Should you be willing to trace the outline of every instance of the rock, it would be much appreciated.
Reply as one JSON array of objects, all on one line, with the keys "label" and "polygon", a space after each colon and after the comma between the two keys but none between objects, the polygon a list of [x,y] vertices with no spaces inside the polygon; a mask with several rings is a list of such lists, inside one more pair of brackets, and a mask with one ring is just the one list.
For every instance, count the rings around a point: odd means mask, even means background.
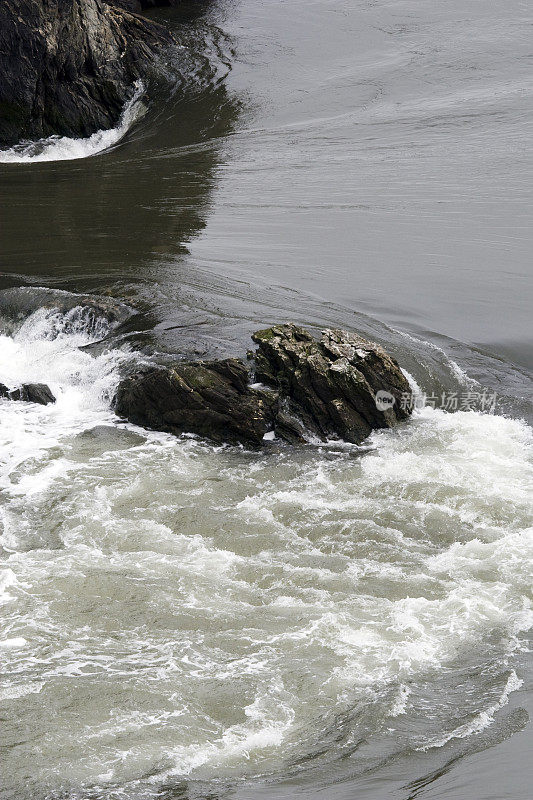
[{"label": "rock", "polygon": [[244,443],[257,447],[271,426],[277,398],[268,393],[255,390],[248,385],[249,371],[243,362],[235,358],[212,362],[179,362],[171,368],[155,367],[127,377],[119,384],[115,402],[116,414],[140,426],[176,434],[189,432],[207,437],[217,442]]},{"label": "rock", "polygon": [[31,383],[29,384],[24,384],[13,390],[9,390],[4,384],[0,384],[0,397],[16,401],[23,401],[30,402],[42,405],[47,405],[51,403],[55,403],[56,399],[47,385],[40,383]]},{"label": "rock", "polygon": [[110,4],[112,4],[129,12],[137,14],[142,12],[143,8],[143,3],[139,0],[110,0]]},{"label": "rock", "polygon": [[27,139],[37,139],[54,134],[73,137],[85,137],[97,131],[115,126],[126,103],[132,97],[137,81],[149,82],[157,72],[157,64],[175,42],[171,33],[164,26],[131,12],[140,10],[142,4],[123,0],[1,0],[0,12],[0,145],[10,146]]},{"label": "rock", "polygon": [[78,462],[86,462],[89,458],[97,457],[106,452],[116,452],[140,446],[146,442],[147,438],[127,429],[109,425],[99,425],[75,435],[70,441],[69,454],[69,459]]},{"label": "rock", "polygon": [[[323,438],[337,435],[350,442],[359,443],[374,429],[390,427],[409,416],[409,412],[401,407],[402,394],[410,392],[410,387],[396,361],[379,346],[353,333],[326,329],[318,342],[307,330],[289,323],[256,332],[251,338],[259,346],[255,358],[255,378],[276,389],[288,402],[288,410],[302,421],[306,428]],[[381,410],[382,402],[375,403],[377,391],[385,401],[388,395],[390,405]]]},{"label": "rock", "polygon": [[271,433],[292,443],[304,442],[307,430],[324,440],[336,436],[355,443],[363,441],[373,429],[391,427],[410,415],[401,405],[402,393],[410,393],[410,387],[396,361],[377,345],[355,334],[327,329],[319,341],[304,329],[294,325],[280,325],[254,334],[252,338],[259,345],[255,357],[255,378],[267,386],[250,384],[250,367],[238,359],[204,362],[180,362],[171,367],[152,367],[125,378],[119,385],[115,401],[116,414],[140,426],[177,434],[192,432],[219,442],[242,443],[258,447]]},{"label": "rock", "polygon": [[88,335],[103,336],[112,329],[123,323],[136,313],[131,307],[112,298],[90,295],[77,294],[61,290],[36,287],[16,287],[0,291],[0,330],[10,334],[17,330],[26,319],[40,308],[58,314],[59,318],[56,322],[57,333],[68,333],[83,329]]}]

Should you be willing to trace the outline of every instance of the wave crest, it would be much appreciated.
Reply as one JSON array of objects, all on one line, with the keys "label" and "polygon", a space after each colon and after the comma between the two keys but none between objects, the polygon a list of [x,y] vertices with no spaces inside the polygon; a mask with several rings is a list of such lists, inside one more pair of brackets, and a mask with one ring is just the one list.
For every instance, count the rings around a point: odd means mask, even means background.
[{"label": "wave crest", "polygon": [[144,92],[144,86],[140,81],[135,87],[134,93],[123,109],[116,127],[106,130],[100,130],[86,138],[73,138],[54,135],[30,142],[22,142],[6,150],[0,150],[0,163],[31,163],[80,159],[96,155],[110,148],[121,140],[135,121],[144,113],[145,107],[141,99]]}]

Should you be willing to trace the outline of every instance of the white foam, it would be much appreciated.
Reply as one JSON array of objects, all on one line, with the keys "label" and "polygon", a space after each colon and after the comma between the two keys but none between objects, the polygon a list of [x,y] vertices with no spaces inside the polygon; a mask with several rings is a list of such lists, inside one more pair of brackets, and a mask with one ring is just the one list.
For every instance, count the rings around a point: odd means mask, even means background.
[{"label": "white foam", "polygon": [[24,647],[28,641],[23,637],[13,637],[4,640],[0,640],[0,648],[7,649],[16,649]]},{"label": "white foam", "polygon": [[14,597],[6,590],[12,586],[16,586],[18,583],[16,576],[12,569],[8,569],[0,570],[0,602],[5,603],[11,601]]},{"label": "white foam", "polygon": [[[95,358],[77,347],[98,334],[88,321],[66,325],[51,312],[38,312],[13,336],[0,340],[0,382],[47,381],[59,400],[49,407],[0,400],[4,546],[10,552],[3,585],[7,599],[18,580],[17,602],[5,606],[12,616],[11,639],[35,627],[39,635],[2,653],[15,664],[21,688],[45,681],[52,696],[68,683],[84,721],[95,706],[82,687],[89,674],[127,678],[140,714],[132,721],[116,715],[115,696],[102,694],[99,719],[67,733],[54,721],[54,736],[69,736],[74,759],[88,780],[117,781],[150,773],[155,784],[169,775],[213,776],[259,774],[310,751],[323,720],[342,718],[343,710],[385,702],[379,718],[410,723],[429,673],[440,675],[481,645],[509,673],[513,649],[533,620],[530,594],[531,532],[530,462],[531,431],[523,422],[484,414],[422,409],[402,428],[375,432],[368,443],[372,450],[357,458],[340,443],[260,455],[206,445],[201,439],[146,432],[132,450],[75,442],[72,434],[114,419],[109,403],[124,353],[105,353]],[[492,723],[506,695],[478,715],[479,701],[462,727],[439,706],[440,718],[419,746],[436,747],[443,738],[467,736]],[[111,636],[95,599],[103,597],[114,627]],[[43,768],[63,772],[58,753]],[[83,761],[89,736],[95,755],[91,763]],[[474,689],[485,690],[482,673]],[[125,635],[115,636],[118,621]]]},{"label": "white foam", "polygon": [[397,695],[394,701],[389,715],[392,717],[400,716],[406,712],[411,692],[410,688],[404,684],[400,684]]},{"label": "white foam", "polygon": [[54,135],[34,142],[24,142],[6,150],[0,150],[0,163],[32,163],[80,159],[96,155],[108,149],[120,141],[134,122],[142,115],[145,110],[141,100],[145,88],[139,83],[135,88],[133,96],[126,104],[116,127],[106,130],[100,130],[88,137],[79,139]]},{"label": "white foam", "polygon": [[443,736],[432,739],[417,749],[421,751],[425,751],[435,748],[439,748],[443,746],[453,739],[461,739],[469,736],[478,734],[493,724],[496,713],[507,704],[511,693],[521,688],[523,684],[523,680],[518,677],[514,669],[510,674],[502,693],[498,701],[476,715],[472,719]]},{"label": "white foam", "polygon": [[253,702],[244,708],[245,722],[236,724],[227,728],[218,739],[203,745],[179,746],[168,751],[167,756],[174,762],[174,766],[155,778],[158,782],[173,775],[188,775],[204,765],[217,766],[227,766],[249,762],[255,753],[273,750],[281,746],[293,723],[295,714],[290,701],[290,697],[285,690],[281,681],[278,679],[273,681],[265,692],[257,694]]},{"label": "white foam", "polygon": [[[404,331],[399,330],[395,330],[396,333],[409,340],[418,344],[421,344],[429,349],[441,354],[447,364],[450,371],[459,383],[466,387],[472,387],[478,385],[477,381],[469,376],[446,352],[443,348],[430,341],[418,338]],[[410,382],[414,380],[405,370],[401,370]],[[415,381],[415,385],[419,388]]]},{"label": "white foam", "polygon": [[20,685],[6,686],[0,689],[0,700],[11,700],[26,696],[30,694],[39,694],[45,684],[41,682],[39,683],[32,683]]},{"label": "white foam", "polygon": [[101,340],[111,331],[112,326],[105,316],[94,311],[89,305],[78,305],[66,312],[42,308],[37,310],[24,321],[18,330],[17,341],[36,342],[40,340],[51,340],[61,337],[67,340],[71,347],[82,346],[88,343]]},{"label": "white foam", "polygon": [[[129,355],[119,351],[109,351],[95,357],[79,348],[99,338],[92,319],[85,319],[86,331],[82,330],[83,315],[73,331],[64,333],[58,323],[56,312],[39,310],[29,317],[13,337],[0,335],[0,382],[13,389],[24,383],[46,383],[57,400],[46,406],[0,399],[0,487],[8,488],[11,495],[29,496],[46,490],[65,470],[65,459],[53,459],[38,470],[30,470],[15,478],[18,467],[28,459],[38,460],[45,452],[50,451],[65,437],[114,419],[109,405],[118,377],[118,367]],[[3,544],[9,546],[9,522],[7,510],[3,508],[4,526]]]},{"label": "white foam", "polygon": [[407,380],[411,389],[413,396],[417,397],[421,397],[423,394],[422,390],[420,386],[412,375],[406,369],[402,368],[401,371]]}]

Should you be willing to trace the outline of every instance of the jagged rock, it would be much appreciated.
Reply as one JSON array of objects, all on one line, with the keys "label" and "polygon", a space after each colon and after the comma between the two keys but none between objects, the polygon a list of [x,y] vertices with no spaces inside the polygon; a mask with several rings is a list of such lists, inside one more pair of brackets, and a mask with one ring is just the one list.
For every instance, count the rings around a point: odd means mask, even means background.
[{"label": "jagged rock", "polygon": [[0,9],[0,145],[9,146],[25,139],[36,139],[53,134],[75,137],[85,137],[101,129],[108,129],[115,125],[126,102],[131,98],[137,80],[147,81],[155,73],[157,63],[175,42],[171,33],[164,27],[131,11],[139,11],[142,4],[122,0],[1,0]]},{"label": "jagged rock", "polygon": [[319,341],[305,330],[294,325],[282,325],[255,333],[252,338],[258,345],[255,361],[255,378],[268,386],[250,385],[250,367],[239,359],[205,362],[182,362],[170,367],[152,367],[125,378],[119,385],[115,402],[115,413],[138,425],[177,434],[189,431],[222,442],[241,442],[258,447],[268,432],[293,443],[304,441],[307,429],[323,439],[336,436],[358,444],[375,428],[390,427],[409,416],[400,403],[402,394],[410,391],[409,385],[398,365],[381,347],[354,334],[326,329]]},{"label": "jagged rock", "polygon": [[[410,413],[401,407],[402,394],[410,391],[409,385],[395,360],[378,345],[355,334],[337,330],[324,330],[319,342],[307,330],[289,323],[253,333],[252,339],[260,346],[255,356],[255,371],[256,379],[275,388],[288,401],[289,409],[301,419],[307,428],[324,438],[335,434],[348,441],[359,443],[375,428],[391,427]],[[376,392],[382,392],[381,401],[376,404]],[[388,396],[391,404],[381,409]]]},{"label": "jagged rock", "polygon": [[31,383],[29,384],[24,384],[13,390],[9,390],[4,384],[0,384],[0,397],[16,401],[23,401],[30,402],[42,405],[47,405],[51,403],[55,403],[56,399],[47,385],[40,383]]},{"label": "jagged rock", "polygon": [[155,367],[127,377],[119,384],[115,402],[116,414],[140,426],[177,434],[192,432],[219,442],[241,442],[257,446],[271,425],[277,398],[268,393],[255,390],[248,385],[249,371],[243,362],[236,358],[212,362],[181,362],[171,368]]}]

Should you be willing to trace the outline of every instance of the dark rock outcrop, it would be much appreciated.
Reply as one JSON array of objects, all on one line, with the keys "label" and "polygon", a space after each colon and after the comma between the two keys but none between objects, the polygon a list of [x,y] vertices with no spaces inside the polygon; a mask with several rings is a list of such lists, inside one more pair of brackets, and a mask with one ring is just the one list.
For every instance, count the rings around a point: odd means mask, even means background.
[{"label": "dark rock outcrop", "polygon": [[378,345],[350,332],[325,329],[319,342],[303,328],[293,325],[281,325],[254,333],[252,338],[259,348],[255,356],[255,378],[273,387],[287,400],[289,409],[301,419],[307,428],[325,439],[333,434],[351,442],[360,442],[375,428],[391,427],[400,420],[407,418],[408,412],[401,408],[401,394],[411,391],[409,385],[395,360]]},{"label": "dark rock outcrop", "polygon": [[75,137],[84,137],[115,125],[126,102],[130,99],[139,80],[148,81],[157,71],[156,65],[175,41],[166,28],[135,13],[145,4],[126,0],[2,0],[0,9],[0,145],[9,146],[26,139],[36,139],[53,134]]},{"label": "dark rock outcrop", "polygon": [[118,415],[144,427],[175,433],[192,432],[219,442],[239,442],[258,447],[268,431],[292,443],[304,440],[306,430],[324,440],[334,436],[359,444],[373,429],[391,427],[409,415],[400,403],[402,394],[410,391],[408,383],[395,360],[376,344],[354,334],[341,331],[326,330],[319,341],[304,329],[294,325],[280,325],[254,334],[252,338],[258,344],[254,369],[256,384],[250,384],[250,367],[238,359],[204,362],[180,362],[171,367],[151,367],[126,378],[119,384],[114,408]]},{"label": "dark rock outcrop", "polygon": [[56,399],[47,385],[40,383],[32,383],[28,384],[24,384],[13,390],[9,390],[4,384],[0,384],[0,397],[16,401],[22,401],[34,403],[42,405],[47,405],[56,401]]},{"label": "dark rock outcrop", "polygon": [[251,389],[248,384],[249,373],[245,364],[236,358],[212,362],[182,362],[171,368],[156,367],[126,378],[119,385],[116,397],[115,408],[117,414],[140,426],[177,434],[185,432],[192,432],[219,442],[242,442],[256,446],[260,444],[264,434],[271,426],[276,398],[266,393]]}]

